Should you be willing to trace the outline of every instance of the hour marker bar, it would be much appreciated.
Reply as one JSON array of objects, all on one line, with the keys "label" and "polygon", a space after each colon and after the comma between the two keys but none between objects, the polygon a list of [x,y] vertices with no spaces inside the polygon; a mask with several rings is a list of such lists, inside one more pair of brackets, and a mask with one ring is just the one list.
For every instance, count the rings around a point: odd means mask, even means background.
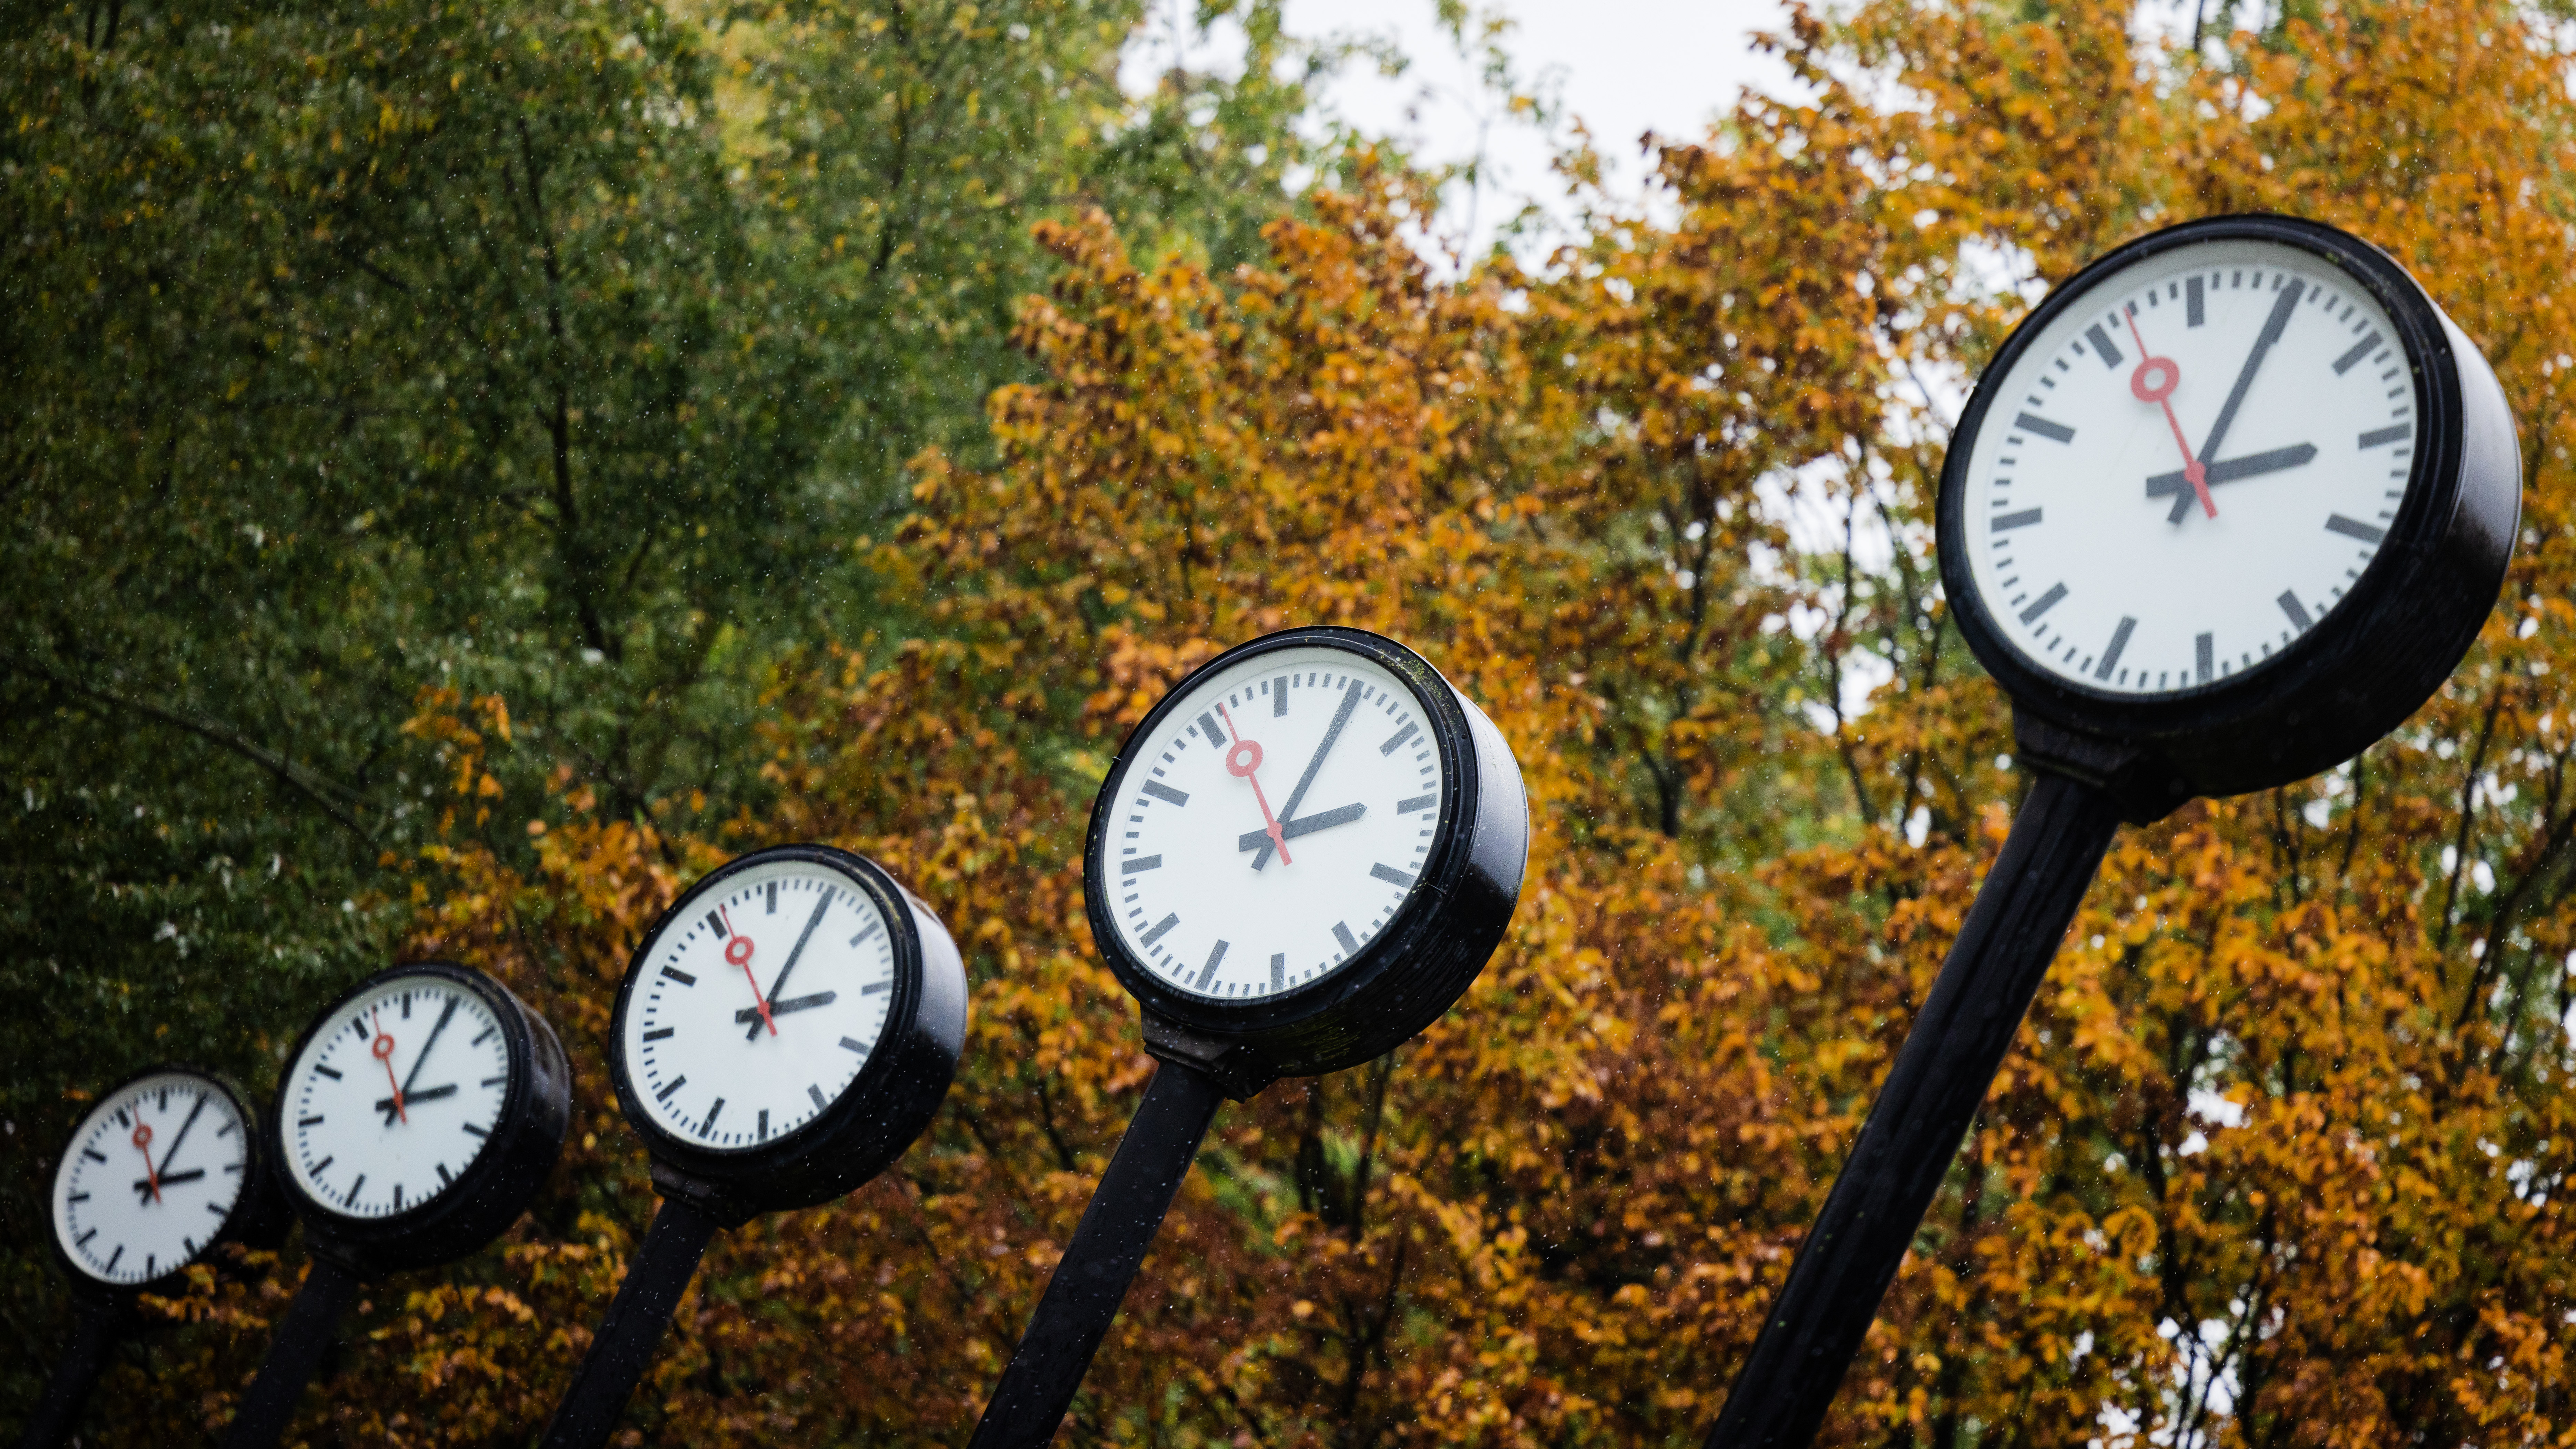
[{"label": "hour marker bar", "polygon": [[1380,746],[1381,755],[1388,755],[1418,733],[1416,723],[1408,721],[1404,727]]},{"label": "hour marker bar", "polygon": [[765,1141],[769,1135],[768,1122],[768,1109],[762,1109],[758,1112],[757,1121],[757,1140]]},{"label": "hour marker bar", "polygon": [[342,1080],[342,1073],[329,1067],[317,1064],[315,1070],[317,1074],[333,1080]]},{"label": "hour marker bar", "polygon": [[693,986],[696,978],[692,975],[681,971],[674,967],[666,965],[661,970],[661,975],[675,981],[684,986]]},{"label": "hour marker bar", "polygon": [[2298,631],[2304,632],[2312,626],[2313,620],[2294,591],[2284,591],[2276,601]]},{"label": "hour marker bar", "polygon": [[469,1046],[478,1046],[491,1037],[497,1030],[497,1026],[488,1026],[485,1030],[470,1041]]},{"label": "hour marker bar", "polygon": [[772,881],[766,885],[766,914],[775,915],[777,904],[778,882]]},{"label": "hour marker bar", "polygon": [[892,981],[881,981],[860,988],[856,995],[863,996],[885,992],[891,989]]},{"label": "hour marker bar", "polygon": [[1356,954],[1359,949],[1359,944],[1345,922],[1337,921],[1333,927],[1333,934],[1346,954]]},{"label": "hour marker bar", "polygon": [[322,1115],[313,1115],[298,1119],[297,1126],[303,1128],[321,1124],[326,1118]]},{"label": "hour marker bar", "polygon": [[336,1161],[336,1156],[326,1156],[322,1161],[313,1165],[308,1169],[308,1173],[317,1178]]},{"label": "hour marker bar", "polygon": [[2385,539],[2385,530],[2338,514],[2331,514],[2325,525],[2327,530],[2354,538],[2365,543],[2376,545]]},{"label": "hour marker bar", "polygon": [[710,911],[706,918],[708,925],[718,939],[723,939],[730,936],[720,912]]},{"label": "hour marker bar", "polygon": [[828,1104],[816,1085],[809,1084],[808,1089],[809,1097],[818,1111],[823,1110]]},{"label": "hour marker bar", "polygon": [[1149,948],[1163,936],[1179,924],[1179,919],[1176,913],[1167,915],[1140,938],[1140,946]]},{"label": "hour marker bar", "polygon": [[2185,294],[2188,327],[2198,327],[2204,324],[2204,291],[2203,280],[2197,276],[2186,279]]},{"label": "hour marker bar", "polygon": [[93,1227],[78,1237],[75,1241],[75,1247],[81,1247],[97,1235],[99,1229]]},{"label": "hour marker bar", "polygon": [[2043,510],[2036,508],[1993,516],[1990,531],[1999,533],[2040,523],[2043,517]]},{"label": "hour marker bar", "polygon": [[1395,809],[1398,814],[1409,813],[1419,810],[1428,810],[1435,806],[1438,798],[1436,794],[1425,794],[1400,801]]},{"label": "hour marker bar", "polygon": [[848,945],[854,947],[862,944],[877,933],[882,925],[881,921],[872,920],[849,940]]},{"label": "hour marker bar", "polygon": [[1120,875],[1129,875],[1159,868],[1164,863],[1160,854],[1148,856],[1136,857],[1122,861],[1120,865]]},{"label": "hour marker bar", "polygon": [[1287,693],[1291,678],[1284,677],[1272,682],[1271,687],[1274,717],[1284,716],[1287,712]]},{"label": "hour marker bar", "polygon": [[84,1192],[70,1194],[67,1200],[70,1202],[77,1203],[89,1200],[90,1194]]},{"label": "hour marker bar", "polygon": [[2339,357],[2333,364],[2333,371],[2339,375],[2344,374],[2381,346],[2384,340],[2380,332],[2374,328],[2357,344]]},{"label": "hour marker bar", "polygon": [[104,1163],[108,1161],[107,1157],[93,1148],[83,1148],[82,1156],[95,1162]]},{"label": "hour marker bar", "polygon": [[402,1188],[399,1183],[394,1186],[392,1198],[394,1210],[399,1211],[402,1205]]},{"label": "hour marker bar", "polygon": [[719,1096],[712,1104],[700,1128],[701,1135],[710,1134],[726,1100]]},{"label": "hour marker bar", "polygon": [[842,1036],[837,1045],[863,1057],[868,1054],[867,1046],[847,1036]]},{"label": "hour marker bar", "polygon": [[1193,984],[1194,989],[1204,991],[1215,975],[1229,947],[1229,942],[1219,938],[1215,944],[1201,972]]},{"label": "hour marker bar", "polygon": [[2212,633],[2197,634],[2195,642],[2195,662],[2196,682],[2205,684],[2212,680],[2214,673],[2214,641]]},{"label": "hour marker bar", "polygon": [[123,1245],[120,1244],[112,1254],[105,1267],[106,1271],[112,1272],[120,1259],[123,1251]]},{"label": "hour marker bar", "polygon": [[2364,432],[2359,435],[2358,447],[2365,449],[2404,440],[2411,436],[2411,423],[2401,422],[2390,427]]},{"label": "hour marker bar", "polygon": [[488,1128],[469,1123],[463,1125],[462,1130],[479,1139],[488,1137]]},{"label": "hour marker bar", "polygon": [[1274,993],[1284,988],[1284,977],[1285,957],[1284,953],[1274,953],[1270,961],[1270,987]]},{"label": "hour marker bar", "polygon": [[436,1170],[443,1185],[452,1184],[453,1179],[450,1171],[443,1162],[436,1165]]},{"label": "hour marker bar", "polygon": [[2087,337],[2107,367],[2116,369],[2124,359],[2101,325],[2097,323],[2088,328]]},{"label": "hour marker bar", "polygon": [[1176,806],[1186,806],[1189,797],[1188,793],[1154,781],[1148,781],[1141,786],[1141,794],[1165,801]]},{"label": "hour marker bar", "polygon": [[485,1088],[503,1085],[508,1081],[507,1074],[483,1078],[478,1085]]},{"label": "hour marker bar", "polygon": [[1416,876],[1380,863],[1373,865],[1370,873],[1372,877],[1403,887],[1411,887],[1416,881]]},{"label": "hour marker bar", "polygon": [[346,1196],[345,1203],[353,1206],[366,1178],[366,1174],[362,1172],[353,1181]]},{"label": "hour marker bar", "polygon": [[2016,417],[2013,424],[2014,428],[2061,443],[2071,442],[2075,434],[2073,429],[2024,411]]},{"label": "hour marker bar", "polygon": [[2022,610],[2018,617],[2024,624],[2033,623],[2067,595],[2067,587],[2062,582],[2053,586],[2038,599]]},{"label": "hour marker bar", "polygon": [[2116,665],[2132,635],[2137,621],[2134,617],[2124,617],[2120,621],[2095,672],[2097,680],[2108,680],[2112,678]]},{"label": "hour marker bar", "polygon": [[674,1035],[675,1028],[664,1027],[648,1031],[643,1034],[642,1040],[649,1042],[667,1039]]},{"label": "hour marker bar", "polygon": [[654,1095],[657,1101],[666,1101],[686,1082],[686,1077],[683,1075],[675,1078]]},{"label": "hour marker bar", "polygon": [[1228,744],[1228,740],[1218,726],[1213,713],[1203,713],[1198,722],[1199,727],[1205,734],[1213,746],[1222,750]]}]

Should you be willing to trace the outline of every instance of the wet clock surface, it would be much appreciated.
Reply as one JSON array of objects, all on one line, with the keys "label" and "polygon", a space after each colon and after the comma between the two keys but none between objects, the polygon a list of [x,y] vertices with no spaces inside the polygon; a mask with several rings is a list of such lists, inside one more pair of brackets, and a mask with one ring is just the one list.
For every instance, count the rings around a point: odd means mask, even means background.
[{"label": "wet clock surface", "polygon": [[289,1072],[280,1108],[286,1163],[292,1180],[308,1197],[349,1218],[382,1219],[418,1206],[443,1192],[478,1158],[498,1122],[511,1083],[508,1044],[491,1007],[471,989],[441,976],[396,976],[354,998],[313,1034]]},{"label": "wet clock surface", "polygon": [[1117,932],[1134,956],[1174,987],[1202,998],[1239,1000],[1274,995],[1325,978],[1359,955],[1414,892],[1443,815],[1444,767],[1421,704],[1404,684],[1372,659],[1330,647],[1296,647],[1258,654],[1196,682],[1132,754],[1119,798],[1099,807],[1116,814],[1091,867],[1107,887]]},{"label": "wet clock surface", "polygon": [[102,1283],[140,1285],[187,1265],[221,1231],[243,1191],[249,1156],[248,1129],[229,1094],[208,1080],[185,1072],[163,1072],[129,1083],[99,1103],[81,1123],[56,1177],[52,1213],[61,1245],[74,1264]]},{"label": "wet clock surface", "polygon": [[2051,321],[1998,384],[1972,448],[1963,518],[1971,575],[1999,634],[2021,655],[2063,682],[2097,693],[2134,696],[2192,691],[2264,667],[2334,610],[2378,553],[2409,486],[2418,420],[2411,366],[2388,315],[2361,285],[2323,255],[2268,240],[2235,238],[2173,249],[2106,276]]},{"label": "wet clock surface", "polygon": [[713,1151],[752,1151],[814,1120],[849,1088],[880,1044],[897,980],[894,947],[885,919],[872,898],[838,869],[797,858],[749,868],[727,878],[648,946],[619,1044],[636,1098],[658,1128],[687,1143]]}]

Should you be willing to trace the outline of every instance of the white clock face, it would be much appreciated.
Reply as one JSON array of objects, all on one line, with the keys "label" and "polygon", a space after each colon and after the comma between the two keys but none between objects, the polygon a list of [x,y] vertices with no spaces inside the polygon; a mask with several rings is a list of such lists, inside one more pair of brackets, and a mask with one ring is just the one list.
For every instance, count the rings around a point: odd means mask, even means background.
[{"label": "white clock face", "polygon": [[2006,376],[1986,380],[1993,397],[1971,451],[1961,523],[1975,586],[2002,635],[2037,667],[2087,690],[2127,695],[2181,692],[2261,668],[2336,608],[2380,548],[2408,485],[2418,428],[2410,365],[2386,312],[2341,269],[2311,252],[2258,240],[2220,240],[2163,253],[2103,279],[2038,335]]},{"label": "white clock face", "polygon": [[291,1064],[280,1099],[289,1177],[310,1198],[349,1218],[383,1218],[418,1206],[447,1190],[480,1154],[498,1124],[511,1079],[508,1048],[500,1022],[481,996],[444,976],[420,975],[387,980],[338,1009]]},{"label": "white clock face", "polygon": [[183,1267],[220,1233],[242,1192],[249,1159],[247,1126],[227,1093],[190,1073],[170,1072],[143,1077],[106,1098],[84,1118],[56,1175],[53,1199],[54,1228],[68,1257],[92,1277],[110,1284],[139,1285]]},{"label": "white clock face", "polygon": [[1381,665],[1343,650],[1310,645],[1257,655],[1197,682],[1134,751],[1118,795],[1096,807],[1113,815],[1098,832],[1102,857],[1090,863],[1107,890],[1119,936],[1130,951],[1170,985],[1199,997],[1229,1000],[1275,995],[1327,976],[1355,958],[1412,894],[1432,846],[1447,784],[1426,713],[1410,691]]},{"label": "white clock face", "polygon": [[634,1094],[657,1126],[685,1142],[718,1151],[753,1150],[815,1119],[852,1084],[881,1041],[894,993],[897,966],[889,926],[873,899],[843,872],[822,863],[787,860],[747,868],[691,902],[648,946],[628,1005],[620,1047]]}]

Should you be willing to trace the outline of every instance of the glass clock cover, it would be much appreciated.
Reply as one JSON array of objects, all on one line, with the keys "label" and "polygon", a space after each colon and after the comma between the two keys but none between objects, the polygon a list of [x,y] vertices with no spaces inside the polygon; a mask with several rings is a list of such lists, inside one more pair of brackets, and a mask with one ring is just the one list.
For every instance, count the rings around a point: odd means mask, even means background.
[{"label": "glass clock cover", "polygon": [[1446,780],[1440,753],[1420,701],[1384,665],[1348,650],[1309,645],[1253,655],[1185,686],[1187,692],[1139,744],[1131,744],[1119,798],[1100,804],[1116,818],[1095,835],[1103,857],[1092,864],[1108,893],[1117,932],[1130,952],[1170,986],[1197,997],[1224,1001],[1288,992],[1337,972],[1383,930],[1417,888],[1440,821]]},{"label": "glass clock cover", "polygon": [[55,1175],[51,1211],[60,1248],[78,1270],[103,1285],[139,1286],[184,1268],[217,1239],[241,1201],[256,1163],[251,1127],[229,1090],[194,1072],[161,1069],[128,1082],[106,1095],[79,1123]]},{"label": "glass clock cover", "polygon": [[482,1154],[497,1128],[511,1083],[511,1062],[503,1024],[481,995],[444,975],[392,976],[346,1001],[315,1029],[289,1070],[279,1105],[287,1177],[305,1198],[343,1217],[380,1220],[419,1206],[445,1192]]},{"label": "glass clock cover", "polygon": [[2098,278],[2025,346],[1993,388],[1966,470],[1962,537],[1975,587],[2002,638],[2029,662],[2078,690],[2133,697],[2196,690],[2266,666],[2337,608],[2378,553],[2405,496],[2420,423],[2412,368],[2397,327],[2367,288],[2315,250],[2239,236],[2164,251]]},{"label": "glass clock cover", "polygon": [[644,950],[624,1011],[618,1046],[636,1105],[659,1130],[703,1151],[751,1152],[810,1123],[850,1088],[881,1044],[898,981],[894,934],[877,902],[845,872],[819,859],[785,858],[755,864],[725,877],[670,920]]}]

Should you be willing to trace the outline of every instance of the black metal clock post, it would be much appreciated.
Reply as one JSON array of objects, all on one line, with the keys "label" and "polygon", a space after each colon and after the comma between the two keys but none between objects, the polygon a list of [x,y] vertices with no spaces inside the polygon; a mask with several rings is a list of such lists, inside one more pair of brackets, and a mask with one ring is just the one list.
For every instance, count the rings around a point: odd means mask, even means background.
[{"label": "black metal clock post", "polygon": [[[845,1196],[883,1172],[927,1129],[953,1080],[968,1023],[967,987],[961,955],[934,913],[871,860],[826,845],[788,845],[739,856],[697,882],[646,932],[621,986],[612,1021],[612,1081],[624,1115],[645,1141],[660,1205],[542,1441],[546,1449],[597,1449],[613,1434],[713,1236],[764,1212],[813,1207]],[[764,917],[805,922],[774,972],[764,993],[751,969],[758,947],[728,923],[731,909],[764,909]],[[762,1048],[777,1040],[774,1016],[790,1016],[799,1032],[812,1029],[836,1063],[865,1048],[856,1070],[827,1101],[810,1060]],[[683,1074],[654,1085],[657,1052],[685,1030],[702,1090],[722,1093],[681,1113]],[[783,1088],[792,1101],[812,1092],[811,1120],[773,1134],[769,1112],[744,1106]],[[868,1042],[834,1034],[869,1027],[811,1012],[883,1001],[885,1018]],[[698,981],[738,967],[754,1005],[737,1009],[735,996],[698,998]],[[846,951],[867,951],[883,976],[824,976],[847,965],[837,935],[863,920]],[[801,961],[797,997],[779,996]],[[673,983],[688,988],[667,1002],[661,992]],[[783,887],[790,910],[777,918]]]},{"label": "black metal clock post", "polygon": [[[1159,1065],[979,1422],[970,1449],[1036,1449],[1054,1438],[1224,1099],[1248,1100],[1282,1077],[1323,1075],[1377,1058],[1431,1025],[1466,991],[1501,941],[1516,905],[1528,848],[1527,804],[1517,763],[1498,729],[1416,653],[1379,635],[1333,626],[1286,630],[1228,650],[1175,686],[1125,741],[1095,803],[1086,850],[1086,901],[1095,942],[1142,1009],[1142,1043]],[[1274,816],[1266,793],[1258,801],[1264,828],[1241,831],[1242,814],[1205,820],[1228,871],[1259,873],[1294,913],[1330,922],[1347,887],[1310,854],[1305,876],[1291,876],[1289,841],[1303,854],[1373,810],[1424,815],[1419,873],[1355,858],[1360,876],[1405,888],[1365,942],[1339,927],[1343,958],[1301,981],[1287,976],[1287,950],[1269,956],[1269,976],[1230,996],[1211,995],[1230,943],[1185,963],[1145,952],[1174,927],[1169,920],[1134,937],[1122,931],[1115,894],[1165,857],[1115,854],[1125,816],[1151,802],[1186,810],[1189,793],[1257,779],[1262,753],[1247,737],[1290,714],[1290,684],[1313,717],[1330,721]],[[1384,712],[1392,734],[1347,746],[1361,760],[1416,760],[1438,787],[1412,799],[1380,798],[1299,814],[1365,700]],[[1156,764],[1187,748],[1200,769],[1181,789]],[[1249,942],[1259,938],[1256,898],[1226,931]],[[1171,744],[1175,729],[1201,731],[1196,745]],[[1252,790],[1234,808],[1251,810]]]},{"label": "black metal clock post", "polygon": [[[2121,822],[2153,823],[2192,798],[2263,790],[2304,778],[2354,756],[2429,699],[2474,642],[2503,580],[2517,526],[2522,472],[2509,404],[2482,356],[2398,264],[2358,238],[2300,219],[2254,215],[2186,223],[2124,245],[2061,285],[2013,332],[1980,382],[1945,459],[1937,521],[1943,583],[1963,636],[2015,703],[2016,757],[2036,778],[1707,1439],[1708,1449],[1799,1449],[1812,1441]],[[2198,669],[2114,681],[2114,665],[2140,621],[2129,616],[2095,657],[2059,642],[2032,624],[2069,591],[1994,597],[1970,563],[1971,548],[2043,516],[2102,504],[2061,492],[2041,506],[2029,457],[2075,430],[2029,410],[2057,406],[2059,379],[2089,376],[2043,348],[2115,369],[2091,378],[2165,410],[2183,369],[2167,357],[2127,357],[2112,331],[2146,349],[2143,316],[2167,339],[2204,323],[2215,298],[2244,286],[2250,271],[2259,331],[2200,453],[2212,455],[2288,327],[2338,328],[2311,375],[2287,386],[2328,387],[2367,360],[2386,371],[2352,375],[2403,423],[2363,434],[2338,473],[2302,472],[2321,452],[2304,444],[2240,460],[2184,456],[2187,472],[2144,479],[2145,528],[2210,526],[2184,505],[2214,509],[2207,485],[2229,484],[2230,523],[2247,516],[2370,546],[2316,618],[2295,592],[2277,600],[2294,629],[2279,647],[2214,670],[2210,632],[2200,634]],[[1972,487],[2000,490],[1971,466],[1991,453],[2023,479],[2021,492],[1969,515]],[[2386,510],[2360,521],[2278,490],[2355,488]],[[2356,313],[2363,298],[2386,314],[2394,339]],[[2126,478],[2085,475],[2079,486],[2123,489]],[[1979,450],[1985,437],[2017,429],[2006,448]],[[2205,547],[2213,534],[2178,535],[2180,548]],[[2370,452],[2402,439],[2413,454]],[[2138,475],[2169,461],[2134,459]]]}]

